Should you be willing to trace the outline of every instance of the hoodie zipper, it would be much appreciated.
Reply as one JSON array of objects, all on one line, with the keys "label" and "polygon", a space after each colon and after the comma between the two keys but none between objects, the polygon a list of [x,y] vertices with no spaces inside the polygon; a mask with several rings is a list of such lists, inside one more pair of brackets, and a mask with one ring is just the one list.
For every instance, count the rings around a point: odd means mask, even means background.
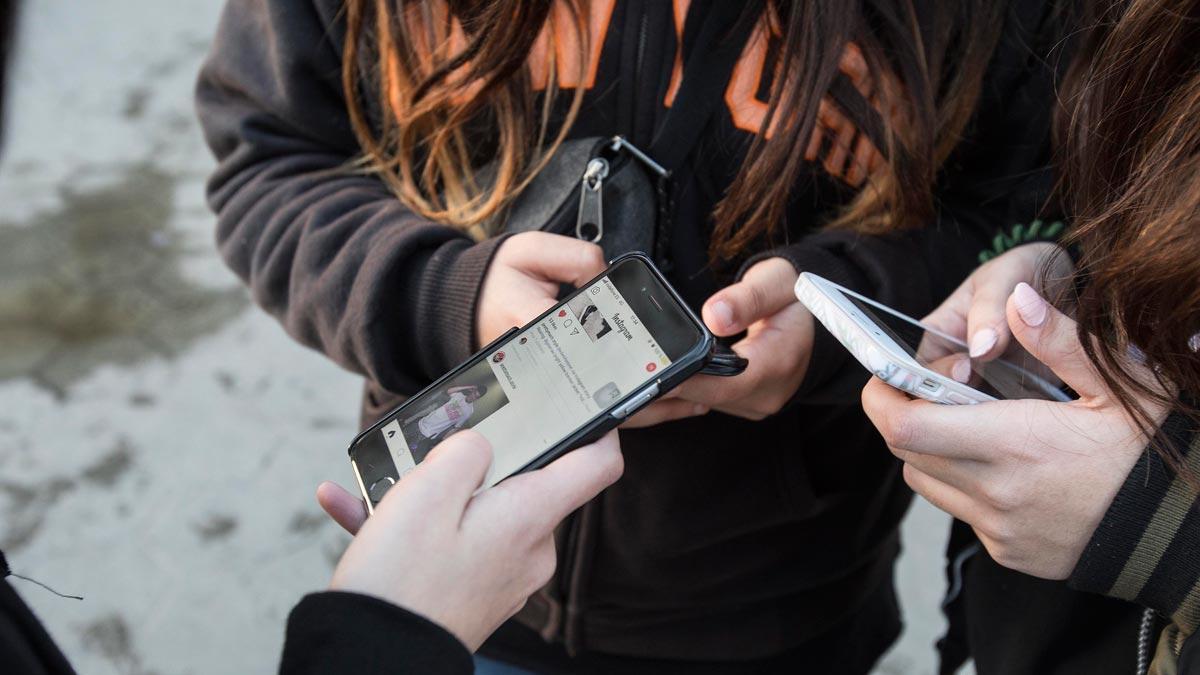
[{"label": "hoodie zipper", "polygon": [[[580,566],[584,564],[586,533],[582,532],[582,512],[572,517],[568,525],[567,548],[562,567],[564,580],[562,603],[563,614],[559,632],[568,654],[575,655],[582,648],[578,623],[581,619],[582,601],[580,597]],[[608,175],[609,166],[593,160],[586,169],[582,181],[580,199],[580,213],[576,226],[576,237],[598,241],[603,234],[601,194],[604,180]],[[632,114],[633,128],[629,129],[630,134],[636,132],[637,118],[641,96],[638,90],[644,65],[648,34],[649,13],[644,2],[639,2],[638,40],[634,63],[634,94],[632,100]]]},{"label": "hoodie zipper", "polygon": [[1143,612],[1139,628],[1137,642],[1137,654],[1136,675],[1147,675],[1150,663],[1150,643],[1151,643],[1155,613],[1154,609],[1146,608]]}]

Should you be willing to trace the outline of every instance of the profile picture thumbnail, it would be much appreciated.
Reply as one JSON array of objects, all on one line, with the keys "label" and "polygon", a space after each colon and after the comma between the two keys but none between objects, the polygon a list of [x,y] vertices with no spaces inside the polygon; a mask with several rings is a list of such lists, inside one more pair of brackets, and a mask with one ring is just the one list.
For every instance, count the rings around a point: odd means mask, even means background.
[{"label": "profile picture thumbnail", "polygon": [[568,302],[568,307],[592,342],[598,340],[612,331],[612,327],[589,298],[585,295],[579,295]]}]

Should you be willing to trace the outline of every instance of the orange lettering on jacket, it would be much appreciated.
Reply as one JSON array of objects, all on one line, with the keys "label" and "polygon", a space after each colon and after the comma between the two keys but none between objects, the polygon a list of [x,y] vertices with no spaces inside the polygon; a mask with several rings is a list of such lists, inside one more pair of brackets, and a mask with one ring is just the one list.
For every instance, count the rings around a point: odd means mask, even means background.
[{"label": "orange lettering on jacket", "polygon": [[690,0],[673,0],[673,14],[676,37],[676,48],[671,78],[664,101],[664,107],[671,107],[677,93],[682,80],[683,69],[682,54],[683,33],[687,14],[690,7]]},{"label": "orange lettering on jacket", "polygon": [[587,19],[588,41],[588,62],[585,68],[580,62],[581,54],[580,37],[572,9],[563,2],[556,2],[547,25],[540,32],[533,45],[528,62],[532,84],[535,90],[543,90],[549,85],[549,70],[553,66],[559,88],[578,88],[581,83],[586,90],[594,87],[601,53],[617,0],[590,0],[590,14]]},{"label": "orange lettering on jacket", "polygon": [[[528,61],[531,83],[536,91],[548,88],[552,69],[559,89],[594,88],[601,55],[617,0],[590,0],[587,21],[587,65],[580,63],[582,52],[579,32],[572,8],[563,0],[554,4],[548,21],[534,41]],[[817,121],[805,153],[806,160],[820,163],[826,172],[856,187],[885,163],[881,153],[828,95],[820,101]],[[775,122],[763,130],[770,102],[758,97],[766,71],[770,38],[783,34],[779,22],[765,13],[752,33],[734,69],[724,94],[725,103],[735,127],[750,133],[764,133],[769,140],[777,127]],[[407,18],[425,67],[431,68],[435,56],[439,62],[466,47],[466,39],[459,21],[449,16],[446,3],[436,3],[433,19],[441,31],[424,28],[417,6],[409,7]],[[899,93],[899,88],[890,82],[883,82],[883,96],[877,91],[860,49],[853,43],[847,43],[838,66],[868,102],[890,123],[897,123],[896,114],[884,114],[879,101]],[[682,37],[691,0],[672,0],[676,47],[671,76],[664,99],[666,108],[673,104],[683,78]]]}]

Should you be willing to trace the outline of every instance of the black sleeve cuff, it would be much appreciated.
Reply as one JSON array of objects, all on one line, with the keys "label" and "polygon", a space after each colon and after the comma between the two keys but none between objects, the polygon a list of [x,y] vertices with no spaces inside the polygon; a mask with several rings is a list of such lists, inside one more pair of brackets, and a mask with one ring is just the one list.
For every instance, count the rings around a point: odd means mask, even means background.
[{"label": "black sleeve cuff", "polygon": [[[1068,582],[1072,588],[1127,600],[1154,609],[1180,626],[1186,636],[1200,623],[1200,559],[1195,553],[1200,547],[1200,505],[1194,489],[1187,479],[1176,474],[1152,447],[1132,470],[1090,540]],[[1195,450],[1197,438],[1193,422],[1184,414],[1174,413],[1167,418],[1157,435],[1156,443],[1167,443],[1183,455],[1183,465],[1196,476],[1200,476],[1200,451]]]},{"label": "black sleeve cuff", "polygon": [[[738,272],[739,281],[751,266],[768,258],[779,257],[791,263],[797,273],[810,272],[857,292],[870,294],[869,283],[865,275],[841,258],[822,248],[799,244],[794,244],[757,254],[746,261]],[[805,376],[788,406],[800,399],[806,397],[833,378],[850,360],[850,352],[816,320],[812,353]],[[868,374],[864,369],[862,379],[864,384]]]},{"label": "black sleeve cuff", "polygon": [[471,675],[474,669],[472,656],[463,644],[443,628],[425,618],[378,598],[360,594],[340,592],[322,592],[305,596],[289,615],[284,648],[279,673],[286,675],[313,673],[416,673],[436,675]]}]

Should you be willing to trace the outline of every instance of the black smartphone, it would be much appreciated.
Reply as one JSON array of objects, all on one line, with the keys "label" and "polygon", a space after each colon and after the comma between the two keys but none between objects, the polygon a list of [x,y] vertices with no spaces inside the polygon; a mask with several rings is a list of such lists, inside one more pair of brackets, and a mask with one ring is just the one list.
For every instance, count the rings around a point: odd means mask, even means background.
[{"label": "black smartphone", "polygon": [[490,440],[495,457],[482,486],[490,487],[507,477],[543,466],[564,452],[598,439],[636,411],[703,368],[715,339],[645,255],[634,253],[615,259],[607,270],[521,329],[516,327],[389,413],[355,439],[349,450],[352,466],[369,510],[441,441],[462,429],[473,429]]}]

